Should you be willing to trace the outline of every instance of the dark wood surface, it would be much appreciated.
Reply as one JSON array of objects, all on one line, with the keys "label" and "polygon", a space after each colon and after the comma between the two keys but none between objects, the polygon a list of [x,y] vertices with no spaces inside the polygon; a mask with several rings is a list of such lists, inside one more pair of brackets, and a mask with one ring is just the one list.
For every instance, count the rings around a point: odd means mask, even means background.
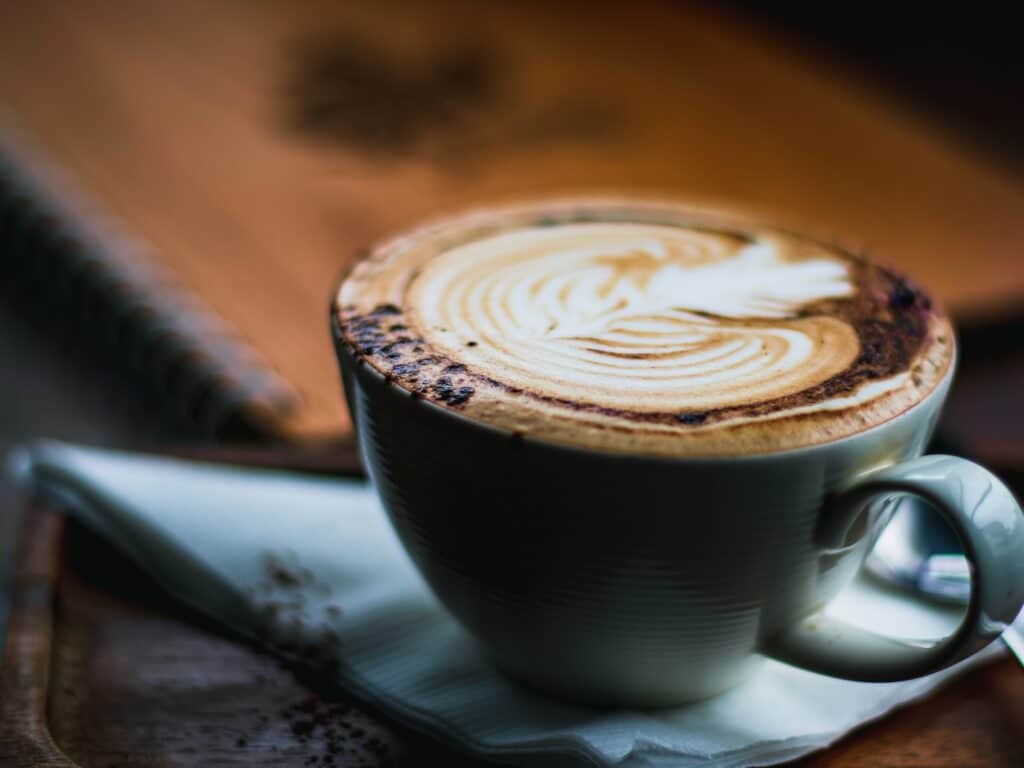
[{"label": "dark wood surface", "polygon": [[[18,552],[10,625],[0,678],[0,767],[13,768],[276,765],[295,766],[479,765],[409,732],[348,698],[344,692],[330,689],[315,674],[287,668],[244,643],[227,636],[204,619],[172,603],[150,581],[94,535],[39,504],[30,505]],[[1008,658],[967,674],[929,698],[861,730],[798,764],[814,768],[1005,767],[1024,765],[1024,673]],[[294,463],[286,453],[255,455],[248,453],[246,463],[269,466]]]},{"label": "dark wood surface", "polygon": [[32,539],[17,575],[0,704],[0,766],[77,766],[308,765],[314,755],[323,766],[393,765],[403,763],[403,744],[398,735],[343,696],[320,697],[274,661],[219,635],[200,619],[170,605],[145,578],[80,527],[72,526],[62,537],[62,521],[54,512],[36,507],[26,517],[26,535]]},{"label": "dark wood surface", "polygon": [[[0,4],[0,107],[15,110],[15,122],[120,219],[174,261],[252,345],[269,351],[272,363],[300,381],[320,423],[339,424],[340,396],[322,322],[327,288],[350,245],[437,209],[520,191],[620,185],[625,177],[643,186],[750,205],[791,224],[860,237],[879,254],[923,273],[950,261],[935,287],[963,313],[1019,305],[1024,263],[1018,256],[1024,200],[1019,181],[985,165],[860,91],[845,90],[822,75],[813,57],[793,58],[774,41],[698,8],[658,9],[653,38],[640,35],[633,10],[578,23],[580,6],[525,4],[508,31],[493,23],[494,9],[453,2],[451,15],[425,7],[398,23],[392,48],[375,49],[391,67],[448,49],[439,27],[494,31],[497,40],[514,44],[499,78],[524,117],[511,128],[477,113],[424,127],[413,148],[363,154],[347,126],[328,121],[311,131],[275,122],[274,89],[293,71],[292,44],[323,40],[326,54],[347,50],[353,30],[374,45],[403,4],[305,4],[246,4],[250,34],[239,31],[240,2],[194,3],[46,2]],[[81,766],[304,765],[339,740],[321,727],[302,742],[284,710],[296,703],[379,736],[399,765],[456,758],[379,720],[336,693],[318,688],[178,608],[83,530],[62,537],[61,519],[37,507],[21,531],[15,601],[0,667],[0,766]],[[45,333],[0,310],[0,450],[42,435],[120,446],[174,442],[191,437],[58,326]],[[929,699],[865,729],[804,763],[816,766],[1007,766],[1024,764],[1024,680],[1007,660],[972,673]],[[954,448],[1024,474],[1019,398],[1024,369],[1018,357],[988,354],[988,339],[1003,338],[1002,350],[1019,348],[1019,326],[973,334],[964,346],[981,352],[965,359],[944,428]],[[602,129],[591,135],[558,112],[546,123],[544,109],[577,80],[573,62],[595,60],[602,77],[588,77],[582,115]],[[20,499],[0,477],[0,581],[11,562]],[[683,95],[647,125],[642,107],[673,77]],[[621,105],[603,95],[628,86],[638,73],[653,73],[647,84]],[[523,34],[544,39],[523,70],[514,43]],[[315,472],[352,466],[332,454],[302,459]],[[556,73],[532,99],[520,93],[546,66]],[[353,736],[348,764],[379,760]],[[526,184],[521,169],[540,156],[543,176]],[[288,260],[308,251],[316,265],[306,273]],[[254,293],[254,302],[238,301],[242,290],[269,276]],[[623,72],[612,71],[631,45],[637,52]],[[626,123],[608,120],[608,105],[624,110]],[[539,32],[524,22],[541,5]],[[224,256],[228,271],[203,271]],[[125,50],[146,64],[124,67]],[[173,164],[183,156],[192,163],[188,172]]]},{"label": "dark wood surface", "polygon": [[1,150],[29,165],[52,164],[64,178],[48,194],[64,199],[71,184],[84,199],[93,231],[98,211],[108,215],[99,231],[109,244],[119,230],[136,239],[292,387],[282,427],[295,436],[337,435],[347,424],[324,318],[328,295],[343,266],[372,241],[441,212],[510,197],[595,190],[669,195],[749,210],[781,224],[846,241],[914,274],[961,317],[1020,309],[1024,295],[1024,268],[1017,252],[1024,235],[1024,187],[1017,178],[973,156],[893,104],[839,78],[813,48],[797,56],[792,44],[705,4],[655,1],[475,3],[466,0],[335,2],[36,0],[0,3],[0,111],[24,142],[12,141]]}]

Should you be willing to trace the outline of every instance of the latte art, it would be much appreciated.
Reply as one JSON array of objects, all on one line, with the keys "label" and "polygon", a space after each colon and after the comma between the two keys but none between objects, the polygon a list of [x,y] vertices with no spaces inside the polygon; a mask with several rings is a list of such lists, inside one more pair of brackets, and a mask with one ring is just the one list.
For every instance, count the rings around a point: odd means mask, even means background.
[{"label": "latte art", "polygon": [[672,455],[778,450],[842,436],[889,419],[927,395],[941,379],[953,354],[949,325],[924,296],[894,274],[807,239],[666,203],[569,202],[484,211],[437,224],[383,245],[353,270],[338,296],[338,332],[358,359],[369,363],[399,387],[476,420],[526,437],[600,448]]},{"label": "latte art", "polygon": [[832,377],[848,367],[858,352],[858,338],[850,327],[830,317],[797,318],[796,313],[808,302],[847,296],[853,291],[845,264],[822,258],[787,262],[782,244],[769,240],[746,242],[735,237],[662,226],[610,223],[526,229],[478,240],[446,252],[426,264],[408,294],[418,326],[432,346],[478,370],[552,397],[570,398],[614,408],[659,412],[717,408],[785,396]]}]

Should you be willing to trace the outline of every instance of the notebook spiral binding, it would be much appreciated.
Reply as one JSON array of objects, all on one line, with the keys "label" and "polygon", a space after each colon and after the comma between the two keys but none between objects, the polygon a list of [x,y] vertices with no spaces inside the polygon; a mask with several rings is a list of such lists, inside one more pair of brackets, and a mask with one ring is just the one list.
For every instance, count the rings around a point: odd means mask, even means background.
[{"label": "notebook spiral binding", "polygon": [[79,334],[90,334],[117,364],[125,367],[203,435],[236,437],[271,432],[277,416],[286,414],[298,405],[298,394],[190,294],[179,288],[148,254],[144,246],[127,238],[103,213],[88,205],[70,182],[39,157],[22,138],[4,124],[0,128],[0,252],[3,256],[5,291],[61,312],[63,324]]}]

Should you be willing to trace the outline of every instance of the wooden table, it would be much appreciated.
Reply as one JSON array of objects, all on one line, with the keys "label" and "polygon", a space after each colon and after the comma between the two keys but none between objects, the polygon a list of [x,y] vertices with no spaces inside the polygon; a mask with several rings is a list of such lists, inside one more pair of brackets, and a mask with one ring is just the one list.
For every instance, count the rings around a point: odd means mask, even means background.
[{"label": "wooden table", "polygon": [[[286,4],[55,2],[43,0],[0,8],[0,104],[111,212],[146,238],[279,369],[303,386],[299,433],[345,424],[322,316],[326,287],[336,270],[339,238],[347,248],[433,211],[486,197],[578,187],[615,187],[630,177],[646,190],[663,189],[749,205],[795,225],[862,236],[883,253],[925,270],[938,253],[956,263],[935,286],[960,311],[1017,303],[1024,280],[1017,251],[1024,229],[1024,194],[1018,181],[980,163],[861,94],[837,93],[803,61],[741,28],[725,34],[712,12],[686,7],[685,45],[665,7],[652,4],[648,13],[666,22],[645,26],[632,6],[588,16],[592,4],[528,4],[507,27],[496,23],[494,8],[450,1],[442,14],[425,5],[406,16],[401,3],[309,4],[293,15]],[[88,533],[73,527],[65,538],[52,511],[36,508],[26,519],[0,686],[0,767],[301,764],[332,752],[338,765],[388,758],[400,765],[459,760],[361,710],[336,692],[322,691],[174,605]],[[236,85],[276,82],[307,108],[317,93],[289,91],[281,45],[313,42],[312,52],[343,58],[387,22],[397,67],[432,61],[439,43],[424,32],[432,15],[500,41],[516,114],[509,121],[487,96],[489,64],[461,41],[453,49],[470,74],[464,114],[373,133],[374,125],[301,120],[316,112],[280,111],[267,92]],[[155,404],[130,398],[103,361],[83,351],[59,327],[46,334],[0,312],[0,448],[44,434],[116,445],[181,439],[180,428],[155,417]],[[929,699],[866,728],[804,763],[817,766],[1016,766],[1024,763],[1024,679],[1007,660],[971,673]],[[0,563],[10,554],[18,497],[0,480]],[[645,110],[676,78],[681,61],[687,98]],[[964,425],[993,388],[985,384],[960,408]],[[517,39],[542,37],[545,44],[517,60]],[[114,51],[128,49],[139,59],[137,68],[121,67]],[[573,69],[583,59],[600,63],[598,76]],[[545,15],[539,33],[523,20],[535,11]],[[291,252],[309,253],[307,267],[296,268]],[[528,151],[503,152],[509,141],[525,141]],[[577,148],[565,152],[560,131],[573,135]],[[613,66],[628,48],[635,66]],[[243,5],[249,8],[248,28],[236,21]],[[527,161],[542,168],[540,176],[526,177]],[[446,119],[463,126],[457,142]],[[95,119],[74,119],[81,108]]]},{"label": "wooden table", "polygon": [[[529,196],[605,191],[670,196],[708,205],[739,208],[769,221],[847,243],[916,276],[962,320],[1019,311],[1024,304],[1024,265],[1017,252],[1024,237],[1024,185],[1008,172],[973,155],[884,97],[836,77],[829,62],[711,5],[651,0],[540,0],[495,4],[467,0],[255,3],[247,0],[35,0],[0,4],[0,153],[31,169],[46,167],[40,194],[112,252],[140,242],[131,253],[163,264],[269,371],[267,387],[238,382],[245,395],[272,404],[278,432],[307,440],[341,435],[348,426],[325,322],[327,296],[345,264],[370,243],[422,220],[464,207]],[[183,378],[169,360],[144,367],[160,384]],[[80,323],[107,324],[91,304]]]}]

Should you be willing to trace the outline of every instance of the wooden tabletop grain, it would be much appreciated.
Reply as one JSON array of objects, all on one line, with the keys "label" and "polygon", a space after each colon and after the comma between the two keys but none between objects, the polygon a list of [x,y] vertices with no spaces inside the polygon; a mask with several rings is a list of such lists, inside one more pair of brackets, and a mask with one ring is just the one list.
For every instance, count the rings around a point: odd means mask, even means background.
[{"label": "wooden tabletop grain", "polygon": [[[761,218],[850,244],[915,275],[960,316],[1024,306],[1024,269],[1017,254],[1024,232],[1024,186],[874,94],[839,79],[818,53],[797,54],[791,44],[706,5],[652,0],[482,3],[467,0],[259,3],[240,0],[131,2],[127,0],[38,0],[0,4],[0,109],[0,151],[51,166],[65,183],[53,183],[53,197],[83,197],[89,226],[118,248],[125,233],[172,273],[294,390],[285,419],[291,435],[336,435],[347,423],[325,324],[327,298],[340,271],[363,248],[428,216],[508,198],[588,191],[659,194],[750,211]],[[7,147],[3,134],[24,138]]]},{"label": "wooden tabletop grain", "polygon": [[[1024,279],[1017,248],[1024,232],[1024,194],[1019,183],[969,156],[869,95],[839,87],[773,41],[694,6],[522,3],[505,18],[495,6],[447,1],[442,8],[398,2],[277,4],[218,2],[41,2],[0,4],[0,106],[11,123],[119,222],[141,237],[300,389],[312,431],[345,421],[323,319],[329,283],[356,247],[425,215],[479,200],[588,187],[661,191],[751,207],[790,225],[852,237],[915,272],[937,274],[933,287],[959,310],[1017,303]],[[331,753],[332,745],[353,749],[350,765],[386,757],[398,764],[421,765],[435,755],[454,766],[459,759],[403,732],[335,692],[325,692],[169,603],[84,530],[60,539],[60,518],[38,509],[26,524],[4,657],[23,660],[0,668],[0,766],[301,765]],[[931,697],[861,730],[802,763],[815,766],[1024,766],[1024,681],[1018,668],[1004,660],[970,673]],[[67,366],[75,350],[54,346],[4,314],[0,316],[0,448],[43,434],[130,446],[173,435],[152,411],[125,397],[97,360]],[[383,85],[394,95],[423,82],[407,73],[426,67],[453,88],[409,127],[375,104],[370,122],[339,120],[338,109],[366,91],[320,93],[316,73],[355,73],[364,54],[393,74]],[[0,480],[0,560],[10,553],[19,497]],[[293,730],[295,705],[324,716],[317,728]],[[335,717],[363,733],[344,744],[323,725]],[[361,748],[370,732],[388,748],[379,753]],[[985,400],[991,389],[980,385],[970,399]],[[490,43],[503,51],[496,61],[486,57]],[[1010,406],[1017,390],[1003,386]]]}]

